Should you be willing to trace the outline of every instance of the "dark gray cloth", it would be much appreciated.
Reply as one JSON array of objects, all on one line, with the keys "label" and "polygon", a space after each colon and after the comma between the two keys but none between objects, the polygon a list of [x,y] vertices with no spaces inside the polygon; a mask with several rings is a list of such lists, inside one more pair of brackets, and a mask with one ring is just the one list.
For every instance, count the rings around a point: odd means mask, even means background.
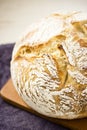
[{"label": "dark gray cloth", "polygon": [[[53,123],[41,118],[30,113],[20,109],[7,103],[0,97],[0,130],[68,130],[68,128],[64,128],[64,127]],[[0,90],[2,87],[6,82],[9,79],[10,75],[10,63],[12,51],[14,44],[9,44],[5,45],[0,45]],[[10,93],[10,90],[9,91]]]}]

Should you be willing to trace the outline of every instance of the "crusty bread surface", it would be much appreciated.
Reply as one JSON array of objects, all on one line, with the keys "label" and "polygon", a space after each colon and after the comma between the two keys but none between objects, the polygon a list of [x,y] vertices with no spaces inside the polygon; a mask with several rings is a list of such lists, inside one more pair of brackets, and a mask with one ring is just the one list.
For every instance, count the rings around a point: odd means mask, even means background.
[{"label": "crusty bread surface", "polygon": [[12,56],[11,65],[11,76],[15,87],[18,93],[28,105],[36,111],[43,115],[56,118],[67,119],[75,119],[80,118],[87,117],[87,16],[82,13],[76,12],[77,13],[67,14],[53,14],[30,26],[29,27],[27,31],[20,39],[15,45]]}]

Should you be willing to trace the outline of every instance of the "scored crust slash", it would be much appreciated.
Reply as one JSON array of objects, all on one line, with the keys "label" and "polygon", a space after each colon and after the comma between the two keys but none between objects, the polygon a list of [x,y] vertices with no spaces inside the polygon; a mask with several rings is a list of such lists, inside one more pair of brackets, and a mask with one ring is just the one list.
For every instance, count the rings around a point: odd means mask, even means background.
[{"label": "scored crust slash", "polygon": [[83,15],[83,13],[79,13],[75,12],[77,13],[67,14],[54,14],[47,17],[43,19],[39,22],[31,25],[28,29],[28,30],[16,44],[13,50],[12,58],[11,63],[11,75],[14,86],[16,89],[19,95],[25,102],[28,105],[34,110],[43,115],[50,117],[62,119],[75,119],[80,118],[87,117],[87,15]]}]

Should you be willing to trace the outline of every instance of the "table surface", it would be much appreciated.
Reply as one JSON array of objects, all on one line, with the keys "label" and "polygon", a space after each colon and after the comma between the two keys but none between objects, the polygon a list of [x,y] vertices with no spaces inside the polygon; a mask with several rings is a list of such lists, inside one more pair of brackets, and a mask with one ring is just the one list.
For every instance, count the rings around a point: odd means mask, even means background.
[{"label": "table surface", "polygon": [[16,42],[22,33],[27,27],[27,26],[33,22],[37,21],[42,18],[49,15],[50,14],[56,12],[68,12],[81,10],[86,12],[87,10],[86,8],[87,4],[87,0],[54,0],[0,0],[0,44]]}]

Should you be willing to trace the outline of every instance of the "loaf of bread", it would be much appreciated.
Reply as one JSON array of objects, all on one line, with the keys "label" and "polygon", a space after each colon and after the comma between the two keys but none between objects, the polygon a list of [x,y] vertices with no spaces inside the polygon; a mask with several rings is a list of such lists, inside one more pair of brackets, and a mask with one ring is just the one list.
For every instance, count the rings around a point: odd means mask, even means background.
[{"label": "loaf of bread", "polygon": [[13,83],[18,93],[27,104],[28,105],[33,109],[39,113],[49,117],[65,119],[75,119],[80,118],[87,117],[87,16],[82,13],[76,12],[75,13],[67,14],[53,14],[45,18],[38,22],[31,25],[27,30],[27,31],[20,39],[15,45],[12,56],[11,65],[11,75]]}]

